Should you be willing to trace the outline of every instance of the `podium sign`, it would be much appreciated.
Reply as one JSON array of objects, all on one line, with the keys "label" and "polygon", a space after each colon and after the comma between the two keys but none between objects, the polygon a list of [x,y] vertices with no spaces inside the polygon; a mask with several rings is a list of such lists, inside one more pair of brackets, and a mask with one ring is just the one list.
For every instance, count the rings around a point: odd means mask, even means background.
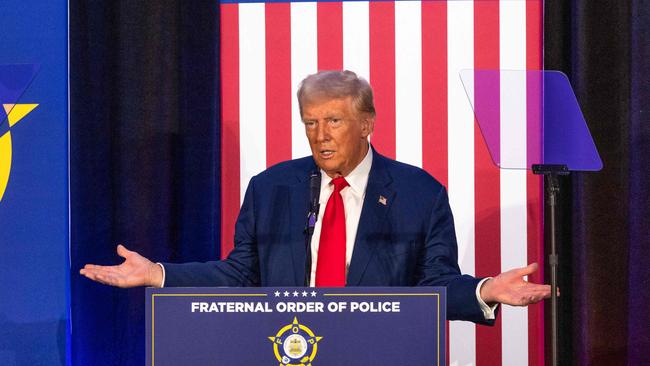
[{"label": "podium sign", "polygon": [[347,288],[181,288],[147,289],[147,365],[155,366],[172,365],[294,365],[444,365],[446,304],[445,289],[436,287],[351,287]]}]

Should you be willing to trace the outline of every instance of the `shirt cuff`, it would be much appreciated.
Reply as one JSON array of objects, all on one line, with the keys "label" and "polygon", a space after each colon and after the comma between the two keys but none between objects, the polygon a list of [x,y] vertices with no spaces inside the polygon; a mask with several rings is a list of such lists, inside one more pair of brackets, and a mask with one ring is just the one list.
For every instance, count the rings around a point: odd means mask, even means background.
[{"label": "shirt cuff", "polygon": [[499,304],[498,303],[492,306],[488,306],[483,300],[480,296],[480,290],[482,286],[487,280],[492,279],[492,277],[488,277],[481,280],[478,284],[476,288],[476,297],[480,307],[486,320],[491,320],[495,319],[495,311]]},{"label": "shirt cuff", "polygon": [[[165,268],[163,264],[159,262],[155,263],[160,266],[162,270],[162,281],[159,287],[162,288],[164,287],[165,283]],[[479,286],[480,288],[480,283]]]}]

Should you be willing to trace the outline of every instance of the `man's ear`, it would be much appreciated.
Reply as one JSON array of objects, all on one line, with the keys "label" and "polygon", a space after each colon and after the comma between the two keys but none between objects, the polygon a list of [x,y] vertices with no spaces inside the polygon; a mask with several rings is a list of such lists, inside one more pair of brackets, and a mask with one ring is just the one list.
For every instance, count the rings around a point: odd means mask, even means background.
[{"label": "man's ear", "polygon": [[375,118],[374,116],[366,115],[361,120],[361,124],[362,136],[363,138],[367,138],[374,130],[374,126]]}]

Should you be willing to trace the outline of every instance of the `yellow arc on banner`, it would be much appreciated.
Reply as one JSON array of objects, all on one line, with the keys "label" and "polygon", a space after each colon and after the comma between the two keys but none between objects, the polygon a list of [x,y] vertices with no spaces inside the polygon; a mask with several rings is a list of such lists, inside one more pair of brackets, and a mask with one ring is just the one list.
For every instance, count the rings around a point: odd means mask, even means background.
[{"label": "yellow arc on banner", "polygon": [[[9,130],[0,137],[0,200],[1,202],[7,187],[11,170],[12,156],[12,148],[11,131]],[[9,128],[13,127],[18,122],[22,119],[38,106],[38,104],[3,104],[3,108],[6,114]]]}]

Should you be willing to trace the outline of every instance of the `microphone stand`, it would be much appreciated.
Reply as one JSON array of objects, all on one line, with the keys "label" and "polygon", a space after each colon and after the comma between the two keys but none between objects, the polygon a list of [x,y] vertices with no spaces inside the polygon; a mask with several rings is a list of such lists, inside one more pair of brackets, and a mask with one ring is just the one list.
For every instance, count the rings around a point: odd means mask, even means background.
[{"label": "microphone stand", "polygon": [[310,173],[310,208],[307,217],[307,224],[305,228],[305,248],[306,252],[305,267],[304,286],[309,288],[311,277],[312,258],[311,255],[311,242],[313,234],[319,211],[319,202],[321,178],[320,170]]}]

